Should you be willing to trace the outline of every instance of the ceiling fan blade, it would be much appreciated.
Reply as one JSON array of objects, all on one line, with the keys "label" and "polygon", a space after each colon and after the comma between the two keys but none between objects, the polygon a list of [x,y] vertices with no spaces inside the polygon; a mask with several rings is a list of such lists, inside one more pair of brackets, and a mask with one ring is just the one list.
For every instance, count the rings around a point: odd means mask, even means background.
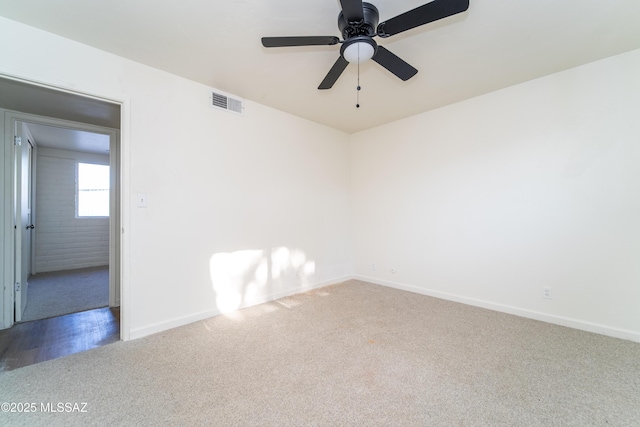
[{"label": "ceiling fan blade", "polygon": [[378,46],[377,52],[372,59],[402,80],[405,81],[414,76],[419,71],[382,46]]},{"label": "ceiling fan blade", "polygon": [[469,0],[435,0],[431,2],[404,13],[379,24],[377,28],[377,32],[378,36],[385,38],[411,29],[438,20],[466,11],[469,6]]},{"label": "ceiling fan blade", "polygon": [[321,45],[334,45],[339,43],[339,38],[334,36],[295,36],[291,37],[263,37],[262,42],[263,46],[268,48],[275,47],[306,46]]},{"label": "ceiling fan blade", "polygon": [[344,16],[348,22],[361,22],[364,18],[364,14],[362,0],[340,0],[342,8],[342,12]]},{"label": "ceiling fan blade", "polygon": [[321,90],[330,89],[334,84],[348,65],[348,61],[341,56],[339,57],[321,83],[318,88]]}]

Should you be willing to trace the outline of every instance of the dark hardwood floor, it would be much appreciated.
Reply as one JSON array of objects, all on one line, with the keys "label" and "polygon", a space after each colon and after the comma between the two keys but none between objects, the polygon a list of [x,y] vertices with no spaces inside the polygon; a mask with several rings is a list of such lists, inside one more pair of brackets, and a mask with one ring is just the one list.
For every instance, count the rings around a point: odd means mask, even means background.
[{"label": "dark hardwood floor", "polygon": [[0,330],[0,371],[6,371],[87,350],[118,341],[120,337],[120,311],[118,307],[114,308],[106,307],[52,318],[17,324],[8,329]]}]

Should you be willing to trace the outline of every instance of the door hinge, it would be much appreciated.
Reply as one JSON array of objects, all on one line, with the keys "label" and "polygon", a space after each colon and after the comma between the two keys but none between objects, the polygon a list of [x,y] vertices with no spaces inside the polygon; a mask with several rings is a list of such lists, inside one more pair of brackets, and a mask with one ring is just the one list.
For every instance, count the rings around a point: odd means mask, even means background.
[{"label": "door hinge", "polygon": [[20,282],[16,282],[15,285],[15,291],[18,292],[20,291],[21,287],[21,286]]},{"label": "door hinge", "polygon": [[21,142],[21,137],[17,136],[14,136],[14,144],[17,146],[21,146],[22,140]]}]

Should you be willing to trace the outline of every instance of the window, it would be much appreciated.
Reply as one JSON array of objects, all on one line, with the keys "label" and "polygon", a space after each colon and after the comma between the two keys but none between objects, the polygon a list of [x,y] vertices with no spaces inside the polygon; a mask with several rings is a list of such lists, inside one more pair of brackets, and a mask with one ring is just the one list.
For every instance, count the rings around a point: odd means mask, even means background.
[{"label": "window", "polygon": [[109,202],[110,174],[108,165],[102,165],[83,163],[78,163],[77,176],[77,217],[109,217]]}]

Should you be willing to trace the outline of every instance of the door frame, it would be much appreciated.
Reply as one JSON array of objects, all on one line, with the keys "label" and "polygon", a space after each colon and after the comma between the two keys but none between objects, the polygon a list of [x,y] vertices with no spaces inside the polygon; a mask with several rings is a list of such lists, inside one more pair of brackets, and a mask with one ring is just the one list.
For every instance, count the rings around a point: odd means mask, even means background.
[{"label": "door frame", "polygon": [[[3,114],[3,119],[5,130],[5,152],[11,151],[10,157],[14,158],[18,150],[13,141],[13,134],[16,124],[37,124],[64,128],[108,135],[110,140],[110,183],[112,190],[110,194],[109,239],[109,305],[112,307],[121,305],[121,249],[120,235],[117,231],[121,228],[121,187],[119,155],[120,151],[120,131],[116,129],[59,119],[8,110],[1,110]],[[12,286],[5,286],[4,323],[10,327],[15,323],[14,313],[12,309],[15,303],[15,292],[13,284],[14,271],[9,284]],[[14,228],[13,215],[5,216],[5,230]],[[14,188],[16,177],[15,169],[10,172],[9,185]],[[8,232],[4,240],[12,240],[10,254],[14,258],[15,239],[10,239]],[[11,198],[9,212],[14,212],[16,208],[15,201]],[[12,270],[15,268],[15,264],[8,264],[13,265]]]}]

